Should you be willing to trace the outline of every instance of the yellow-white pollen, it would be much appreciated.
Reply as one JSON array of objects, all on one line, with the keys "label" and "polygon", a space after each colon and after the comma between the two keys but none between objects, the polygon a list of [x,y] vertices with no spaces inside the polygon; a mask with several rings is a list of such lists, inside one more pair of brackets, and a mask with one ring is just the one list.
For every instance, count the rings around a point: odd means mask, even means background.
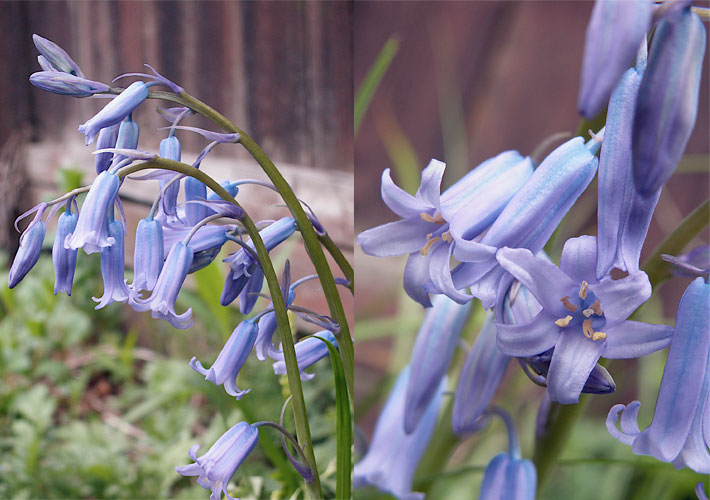
[{"label": "yellow-white pollen", "polygon": [[594,314],[594,310],[590,308],[589,308],[582,311],[583,315],[588,318],[593,314]]},{"label": "yellow-white pollen", "polygon": [[427,222],[433,223],[440,224],[442,225],[446,223],[441,214],[437,212],[435,214],[433,217],[427,213],[423,211],[420,215],[421,219]]},{"label": "yellow-white pollen", "polygon": [[605,332],[594,332],[592,336],[592,340],[595,341],[602,340],[606,338],[607,336]]},{"label": "yellow-white pollen", "polygon": [[452,242],[453,240],[453,238],[450,232],[449,231],[445,231],[441,236],[442,241],[447,242]]},{"label": "yellow-white pollen", "polygon": [[588,320],[584,320],[582,325],[583,327],[583,332],[586,338],[592,338],[594,333],[591,319],[586,319]]},{"label": "yellow-white pollen", "polygon": [[432,237],[434,233],[430,233],[426,236],[427,240],[426,243],[422,249],[421,248],[420,253],[423,257],[427,255],[429,250],[434,243],[440,239],[437,235],[437,237]]},{"label": "yellow-white pollen", "polygon": [[587,281],[582,281],[581,286],[579,292],[579,298],[584,299],[582,300],[586,299],[587,295],[588,286],[589,286]]},{"label": "yellow-white pollen", "polygon": [[573,318],[571,315],[567,315],[565,318],[560,318],[553,323],[559,327],[567,327]]},{"label": "yellow-white pollen", "polygon": [[578,308],[578,306],[570,302],[569,297],[570,296],[566,296],[561,299],[560,300],[565,308],[566,309],[571,312],[576,312]]}]

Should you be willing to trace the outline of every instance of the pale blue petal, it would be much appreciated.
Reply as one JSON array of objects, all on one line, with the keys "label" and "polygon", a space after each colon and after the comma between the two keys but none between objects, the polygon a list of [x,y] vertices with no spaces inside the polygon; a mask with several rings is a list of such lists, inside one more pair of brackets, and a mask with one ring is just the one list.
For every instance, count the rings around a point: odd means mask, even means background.
[{"label": "pale blue petal", "polygon": [[497,345],[504,354],[515,357],[524,357],[533,356],[542,353],[555,346],[560,338],[560,328],[554,324],[555,318],[543,310],[531,322],[511,325],[496,323],[497,333]]},{"label": "pale blue petal", "polygon": [[441,183],[446,165],[438,160],[432,159],[426,168],[422,171],[421,180],[421,184],[416,194],[416,198],[424,202],[427,206],[436,208],[438,210],[440,206],[440,193]]},{"label": "pale blue petal", "polygon": [[597,284],[592,284],[588,287],[596,296],[599,300],[603,309],[608,325],[613,326],[617,323],[626,319],[642,304],[651,296],[651,286],[647,276],[644,272],[639,271],[622,279],[614,280],[608,277]]},{"label": "pale blue petal", "polygon": [[593,341],[585,337],[580,327],[579,331],[572,330],[564,332],[557,343],[553,354],[547,379],[547,386],[551,400],[566,404],[577,403],[582,390],[591,372],[604,351],[605,345],[603,341]]},{"label": "pale blue petal", "polygon": [[625,321],[606,330],[606,349],[603,356],[610,359],[626,359],[642,357],[667,347],[671,340],[673,328],[666,325],[655,325],[632,321]]},{"label": "pale blue petal", "polygon": [[405,219],[389,223],[366,230],[358,235],[357,242],[366,254],[381,257],[403,255],[420,251],[426,245],[428,235],[441,227],[434,223],[423,221],[420,217],[415,218]]},{"label": "pale blue petal", "polygon": [[422,212],[429,212],[432,208],[400,188],[392,181],[390,174],[390,169],[385,169],[382,174],[381,195],[384,202],[394,213],[403,218],[419,217]]},{"label": "pale blue petal", "polygon": [[559,268],[573,281],[580,284],[584,280],[592,282],[595,275],[595,268],[597,260],[597,238],[593,236],[589,236],[585,235],[567,240],[563,248]]}]

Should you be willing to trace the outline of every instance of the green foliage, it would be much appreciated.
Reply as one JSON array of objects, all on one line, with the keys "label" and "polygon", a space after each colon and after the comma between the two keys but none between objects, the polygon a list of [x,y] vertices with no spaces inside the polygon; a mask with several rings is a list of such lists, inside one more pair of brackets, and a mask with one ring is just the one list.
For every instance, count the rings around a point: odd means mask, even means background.
[{"label": "green foliage", "polygon": [[[181,332],[117,303],[96,312],[91,298],[102,295],[98,258],[80,255],[72,297],[53,295],[54,276],[51,261],[46,255],[14,291],[7,288],[7,270],[0,271],[0,455],[0,498],[121,498],[144,499],[169,498],[206,498],[210,495],[191,479],[180,476],[173,468],[191,462],[186,451],[197,442],[203,454],[227,429],[239,421],[278,420],[284,397],[284,380],[274,375],[271,365],[250,358],[239,378],[239,385],[253,390],[239,402],[192,370],[187,363],[193,355],[209,366],[241,317],[235,309],[214,310],[212,289],[223,284],[213,269],[196,276],[196,291],[181,294],[182,301],[194,306],[196,327]],[[234,477],[229,493],[245,500],[261,498],[291,498],[303,484],[284,456],[278,435],[261,431],[259,444]],[[332,496],[335,489],[335,402],[332,372],[327,362],[315,365],[316,378],[304,385],[318,460],[322,470],[326,494]]]}]

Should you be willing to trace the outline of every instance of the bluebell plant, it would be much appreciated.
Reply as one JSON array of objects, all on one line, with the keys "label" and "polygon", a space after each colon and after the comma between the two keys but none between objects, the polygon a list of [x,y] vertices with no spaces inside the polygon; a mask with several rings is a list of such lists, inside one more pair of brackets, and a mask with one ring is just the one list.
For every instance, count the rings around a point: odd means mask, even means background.
[{"label": "bluebell plant", "polygon": [[[62,207],[52,248],[56,292],[71,294],[78,251],[100,254],[104,294],[95,300],[99,309],[118,301],[140,312],[144,311],[180,330],[193,326],[192,308],[182,306],[178,299],[190,274],[212,264],[226,247],[235,246],[234,251],[223,260],[230,266],[222,301],[226,307],[238,297],[240,310],[246,317],[254,310],[266,281],[271,302],[267,307],[239,322],[209,370],[194,358],[188,364],[212,383],[224,386],[226,392],[240,400],[250,391],[237,388],[237,376],[259,340],[258,359],[272,359],[275,374],[287,376],[297,438],[281,424],[270,421],[235,424],[200,458],[196,444],[187,453],[195,463],[175,468],[183,476],[197,476],[197,484],[211,491],[210,499],[231,498],[228,486],[237,469],[258,443],[258,427],[269,426],[281,431],[285,455],[304,480],[303,491],[308,499],[324,498],[311,438],[301,382],[311,378],[305,370],[330,354],[325,338],[341,361],[335,363],[347,384],[338,397],[348,409],[352,387],[352,340],[339,296],[334,292],[336,282],[354,291],[352,269],[308,205],[298,199],[269,158],[241,129],[149,66],[152,73],[126,73],[114,79],[139,78],[124,88],[88,80],[66,51],[46,38],[34,35],[42,71],[29,76],[31,84],[56,94],[85,97],[101,94],[112,99],[79,127],[87,145],[96,141],[95,158],[96,178],[88,185],[38,205],[19,218],[35,215],[20,237],[20,245],[9,274],[8,287],[15,288],[40,258],[48,222]],[[201,170],[211,151],[226,144],[242,145],[268,174],[270,182],[247,180],[217,182]],[[128,188],[127,179],[143,182],[157,181],[158,193],[147,215],[137,223],[133,253],[133,281],[126,280],[125,257],[128,233],[134,230],[123,209],[122,195]],[[292,216],[254,222],[235,197],[243,184],[261,185],[280,193]],[[316,271],[291,284],[290,264],[287,260],[280,284],[268,253],[299,231]],[[140,124],[133,119],[134,111],[151,98],[164,98],[181,106],[157,110],[171,125],[159,145],[140,144]],[[297,285],[318,278],[326,294],[330,314],[319,314],[294,303]],[[209,141],[191,164],[184,163],[179,134],[197,132]],[[289,309],[322,329],[315,336],[294,343],[288,315]],[[200,114],[223,129],[222,133],[181,124],[193,114]],[[338,260],[346,278],[334,277],[323,251],[324,247]],[[350,445],[340,444],[339,468],[349,468]],[[350,476],[342,474],[336,488],[339,495],[350,492]],[[350,425],[341,412],[338,426]],[[154,85],[166,90],[153,95]],[[282,345],[272,343],[277,332]],[[296,453],[298,460],[286,444],[287,439]]]},{"label": "bluebell plant", "polygon": [[[538,162],[513,151],[504,152],[475,168],[439,195],[446,164],[433,159],[423,171],[420,187],[414,196],[395,186],[388,168],[382,173],[381,196],[386,205],[401,219],[362,232],[357,240],[365,254],[381,257],[408,255],[404,273],[404,292],[427,310],[408,367],[399,377],[376,425],[372,444],[356,468],[356,486],[372,485],[399,498],[411,498],[412,473],[387,475],[383,473],[413,445],[429,401],[437,397],[436,381],[456,379],[435,433],[442,441],[430,445],[426,474],[443,470],[458,438],[484,431],[492,414],[504,419],[510,439],[510,451],[494,458],[485,469],[479,499],[534,499],[557,460],[565,427],[580,414],[571,409],[583,395],[598,397],[614,393],[617,387],[608,360],[639,358],[670,347],[653,421],[643,432],[637,422],[640,402],[613,406],[607,417],[608,432],[635,452],[704,474],[710,473],[709,407],[710,395],[708,245],[702,245],[681,256],[655,254],[642,266],[641,255],[660,194],[682,157],[696,119],[707,33],[699,17],[709,18],[709,10],[693,7],[690,1],[596,0],[587,31],[577,107],[585,125],[596,124],[587,136],[572,137]],[[504,410],[491,406],[513,359],[534,384],[545,387],[539,410],[534,461],[523,459],[511,418]],[[581,235],[567,239],[557,260],[545,253],[563,219],[597,178],[597,235]],[[637,322],[636,313],[665,278],[694,276],[678,307],[675,326]],[[670,248],[679,251],[709,222],[696,214],[696,229],[679,228]],[[467,345],[466,317],[481,318],[480,309],[489,310],[471,349]],[[404,376],[411,380],[406,396],[401,394]],[[385,425],[392,448],[382,445]],[[460,362],[453,362],[457,345],[462,350]],[[419,460],[419,449],[405,460]],[[651,272],[660,265],[664,272]]]}]

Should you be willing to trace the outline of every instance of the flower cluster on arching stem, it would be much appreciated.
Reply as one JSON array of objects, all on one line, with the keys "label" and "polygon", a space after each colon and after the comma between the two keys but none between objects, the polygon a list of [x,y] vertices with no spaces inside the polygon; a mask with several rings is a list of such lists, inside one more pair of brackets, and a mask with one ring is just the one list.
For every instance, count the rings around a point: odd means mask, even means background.
[{"label": "flower cluster on arching stem", "polygon": [[[356,485],[373,485],[402,499],[423,497],[411,492],[413,475],[432,435],[442,388],[474,297],[490,312],[459,373],[450,423],[457,434],[480,432],[486,425],[491,401],[511,359],[515,358],[532,381],[547,388],[543,403],[575,404],[582,393],[609,394],[617,389],[612,377],[599,360],[639,358],[671,345],[652,424],[641,432],[636,421],[640,402],[613,406],[606,421],[610,433],[634,451],[705,474],[710,473],[708,418],[710,414],[710,291],[707,246],[683,256],[665,256],[684,276],[696,276],[679,303],[675,327],[635,322],[631,316],[652,294],[652,284],[640,265],[641,252],[661,190],[678,164],[694,126],[706,40],[705,29],[688,1],[653,3],[649,0],[596,0],[587,31],[578,108],[581,115],[590,120],[606,110],[606,125],[587,140],[576,136],[556,148],[538,164],[516,151],[506,151],[480,164],[441,193],[445,164],[433,159],[422,172],[420,189],[413,196],[395,185],[387,169],[382,174],[381,199],[401,219],[362,232],[357,239],[365,254],[381,257],[407,255],[403,290],[428,311],[418,334],[408,368],[401,373],[379,419],[369,450],[356,468]],[[480,499],[535,498],[536,475],[533,463],[523,460],[512,436],[510,451],[494,458],[485,470]],[[583,235],[566,240],[558,265],[543,250],[555,230],[596,176],[598,180],[597,236]],[[505,420],[511,436],[515,435],[511,417],[496,410]],[[621,431],[615,425],[621,413]]]},{"label": "flower cluster on arching stem", "polygon": [[[248,179],[221,183],[223,199],[196,176],[202,164],[216,145],[240,142],[239,133],[221,133],[180,124],[194,112],[186,106],[157,110],[168,122],[166,136],[158,146],[139,146],[140,127],[131,115],[150,95],[150,87],[161,86],[180,96],[184,90],[147,65],[152,73],[128,73],[115,78],[134,77],[140,78],[119,92],[108,85],[86,79],[80,68],[63,49],[47,39],[33,35],[42,71],[30,75],[30,83],[44,90],[77,98],[107,93],[112,99],[96,114],[78,127],[88,145],[96,141],[95,161],[96,177],[88,188],[77,189],[51,201],[41,203],[18,219],[35,214],[20,238],[20,246],[9,274],[9,288],[14,288],[38,261],[45,237],[47,222],[62,208],[52,249],[55,272],[55,292],[71,294],[78,252],[99,253],[104,295],[95,299],[97,310],[119,301],[138,311],[150,311],[153,318],[166,320],[173,328],[184,329],[192,325],[192,308],[180,312],[177,300],[188,275],[212,263],[228,243],[239,244],[236,251],[223,260],[230,267],[220,302],[227,307],[238,297],[241,314],[251,315],[238,324],[209,370],[193,357],[189,365],[215,385],[222,385],[228,394],[240,399],[250,391],[237,388],[236,381],[240,370],[253,350],[260,361],[271,359],[275,374],[285,374],[284,354],[273,338],[277,325],[273,304],[252,315],[264,283],[263,264],[243,222],[246,214],[234,199],[242,185],[265,183]],[[287,434],[286,428],[270,422],[239,422],[226,431],[203,456],[197,457],[199,443],[187,453],[194,463],[175,468],[183,476],[197,476],[197,484],[211,491],[210,499],[229,498],[228,484],[237,469],[257,444],[259,427],[268,424]],[[288,260],[282,278],[282,293],[289,309],[322,328],[315,336],[296,343],[295,352],[302,380],[313,377],[306,369],[329,354],[323,338],[336,347],[339,328],[335,321],[294,304],[297,287],[319,276],[310,274],[292,283]],[[128,225],[120,194],[127,189],[126,177],[143,182],[157,181],[159,192],[146,216],[138,222],[135,236],[133,281],[127,281],[124,266]],[[273,250],[299,230],[293,217],[254,222],[267,251]],[[190,165],[183,164],[180,172],[159,167],[152,160],[184,161],[178,133],[199,133],[209,142]],[[284,449],[290,461],[307,482],[312,480],[313,472]],[[149,173],[132,177],[124,168],[139,165],[146,161]],[[315,215],[310,213],[319,234],[326,234]],[[86,191],[83,204],[77,200]],[[182,190],[184,202],[177,202]],[[348,285],[342,278],[337,283]]]}]

